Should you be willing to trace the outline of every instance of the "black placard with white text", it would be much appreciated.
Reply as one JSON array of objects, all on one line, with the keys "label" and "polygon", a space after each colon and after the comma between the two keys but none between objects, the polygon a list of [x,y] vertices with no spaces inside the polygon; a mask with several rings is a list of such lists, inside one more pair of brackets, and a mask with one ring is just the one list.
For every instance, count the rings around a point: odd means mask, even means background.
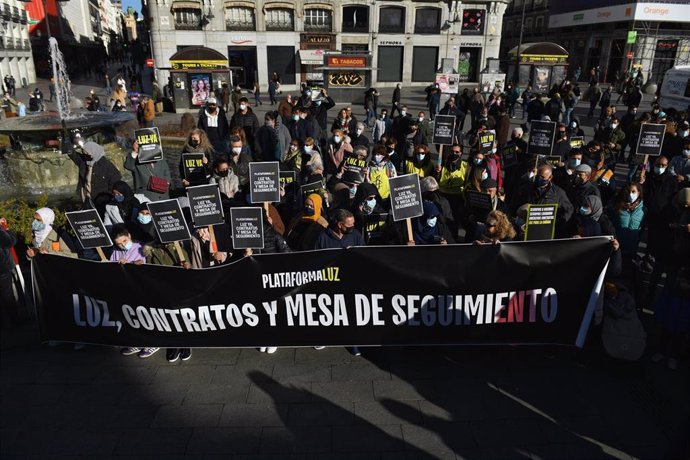
[{"label": "black placard with white text", "polygon": [[437,115],[434,119],[434,127],[432,143],[439,145],[452,145],[454,142],[456,117],[452,115]]},{"label": "black placard with white text", "polygon": [[216,184],[194,186],[186,189],[193,221],[195,227],[203,227],[220,224],[224,223],[224,217],[222,203],[219,189]]},{"label": "black placard with white text", "polygon": [[495,139],[495,131],[486,131],[484,132],[478,133],[479,141],[479,151],[483,154],[487,154],[492,151]]},{"label": "black placard with white text", "polygon": [[420,184],[418,175],[413,173],[399,176],[389,179],[390,191],[391,209],[394,221],[398,221],[423,215],[423,208]]},{"label": "black placard with white text", "polygon": [[174,199],[145,203],[152,216],[152,220],[160,240],[162,243],[189,240],[191,237],[178,200]]},{"label": "black placard with white text", "polygon": [[69,212],[65,213],[67,219],[81,245],[85,249],[92,249],[100,247],[109,247],[113,245],[112,241],[98,213],[94,208],[88,210]]},{"label": "black placard with white text", "polygon": [[280,173],[279,162],[250,162],[249,168],[250,203],[271,203],[280,201]]},{"label": "black placard with white text", "polygon": [[645,123],[640,125],[640,133],[638,139],[636,154],[641,155],[658,156],[661,154],[666,128],[666,124],[657,124]]},{"label": "black placard with white text", "polygon": [[550,156],[553,148],[556,128],[556,123],[554,122],[538,120],[533,120],[530,125],[528,152],[533,155],[539,155]]},{"label": "black placard with white text", "polygon": [[163,151],[159,131],[157,127],[152,127],[150,128],[143,128],[135,131],[135,138],[138,145],[138,155],[137,159],[139,163],[155,162],[163,159]]},{"label": "black placard with white text", "polygon": [[236,249],[264,249],[263,208],[255,207],[237,207],[230,209],[230,225],[232,229],[233,247]]},{"label": "black placard with white text", "polygon": [[204,153],[182,153],[182,166],[184,179],[189,182],[191,186],[201,185],[207,183],[206,171],[204,161]]}]

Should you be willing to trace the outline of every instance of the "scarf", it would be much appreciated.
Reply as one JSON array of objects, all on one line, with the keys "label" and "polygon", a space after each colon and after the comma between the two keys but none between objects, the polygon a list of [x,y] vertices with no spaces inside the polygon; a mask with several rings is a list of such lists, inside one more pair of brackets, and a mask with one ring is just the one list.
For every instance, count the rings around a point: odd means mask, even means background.
[{"label": "scarf", "polygon": [[314,193],[309,195],[308,195],[306,199],[311,200],[314,205],[314,215],[308,216],[303,214],[301,220],[304,221],[311,221],[316,222],[320,219],[322,211],[322,206],[323,198],[318,194]]},{"label": "scarf", "polygon": [[211,128],[212,127],[218,128],[218,111],[214,114],[209,113],[206,109],[205,112],[207,119],[207,127]]},{"label": "scarf", "polygon": [[37,209],[36,213],[40,215],[45,226],[43,230],[33,232],[32,246],[36,248],[40,247],[43,242],[51,232],[53,229],[52,225],[55,219],[55,215],[53,211],[49,208],[44,208]]}]

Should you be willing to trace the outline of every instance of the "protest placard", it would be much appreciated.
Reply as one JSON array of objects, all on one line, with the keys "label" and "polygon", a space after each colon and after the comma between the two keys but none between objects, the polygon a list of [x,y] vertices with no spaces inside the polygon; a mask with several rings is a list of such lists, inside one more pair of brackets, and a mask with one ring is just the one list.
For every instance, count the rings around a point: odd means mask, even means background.
[{"label": "protest placard", "polygon": [[233,247],[236,249],[264,249],[263,209],[255,207],[237,207],[230,209],[230,224],[232,229]]},{"label": "protest placard", "polygon": [[557,204],[531,204],[528,207],[525,231],[525,241],[542,240],[550,240],[554,238]]},{"label": "protest placard", "polygon": [[487,154],[492,151],[494,145],[495,137],[495,131],[491,130],[490,131],[486,131],[478,134],[479,138],[479,151],[483,154]]},{"label": "protest placard", "polygon": [[501,155],[503,162],[503,167],[506,168],[514,166],[518,164],[517,146],[514,144],[507,144],[501,151]]},{"label": "protest placard", "polygon": [[636,152],[637,155],[660,156],[666,129],[666,124],[657,124],[645,123],[640,125],[640,130]]},{"label": "protest placard", "polygon": [[156,126],[151,128],[143,128],[135,131],[135,138],[138,145],[138,156],[137,158],[139,163],[155,162],[163,159],[163,151],[158,128]]},{"label": "protest placard", "polygon": [[584,145],[584,137],[580,136],[574,136],[570,138],[570,145],[571,149],[579,149],[583,147]]},{"label": "protest placard", "polygon": [[288,171],[280,171],[279,175],[279,179],[280,185],[285,191],[286,196],[290,195],[296,197],[298,192],[297,173],[293,170]]},{"label": "protest placard", "polygon": [[200,185],[207,183],[207,180],[205,166],[203,161],[204,157],[204,153],[182,153],[182,167],[184,179],[192,186]]},{"label": "protest placard", "polygon": [[178,200],[174,199],[145,203],[152,216],[152,220],[160,241],[164,243],[176,242],[191,239],[190,233],[186,223]]},{"label": "protest placard", "polygon": [[216,225],[224,223],[224,217],[219,187],[215,184],[195,186],[187,188],[187,195],[189,200],[193,223],[195,227],[204,227]]},{"label": "protest placard", "polygon": [[106,260],[105,256],[100,248],[105,247],[111,247],[113,243],[98,213],[95,209],[90,209],[81,211],[67,212],[65,215],[77,238],[81,245],[85,249],[96,249],[102,260]]},{"label": "protest placard", "polygon": [[530,128],[528,150],[531,155],[543,155],[547,156],[551,155],[553,146],[556,128],[556,122],[533,120],[531,123]]},{"label": "protest placard", "polygon": [[466,190],[466,194],[468,201],[469,207],[473,208],[484,209],[492,209],[492,205],[490,195],[487,193],[480,192],[475,190]]},{"label": "protest placard", "polygon": [[250,203],[271,203],[280,201],[280,175],[279,162],[250,162],[249,168]]},{"label": "protest placard", "polygon": [[434,128],[432,142],[433,144],[446,145],[451,145],[454,143],[455,127],[455,116],[451,115],[437,115],[434,119]]}]

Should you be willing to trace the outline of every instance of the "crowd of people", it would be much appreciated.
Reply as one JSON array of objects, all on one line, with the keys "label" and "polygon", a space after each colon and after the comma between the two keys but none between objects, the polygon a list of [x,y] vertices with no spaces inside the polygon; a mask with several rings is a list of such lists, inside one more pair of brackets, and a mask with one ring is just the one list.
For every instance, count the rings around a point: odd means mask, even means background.
[{"label": "crowd of people", "polygon": [[[233,249],[229,223],[214,226],[215,247],[207,229],[197,229],[180,254],[172,244],[160,243],[145,203],[177,197],[190,219],[184,187],[209,183],[218,184],[226,217],[230,208],[248,205],[250,162],[277,161],[283,171],[293,171],[295,180],[281,187],[281,201],[267,206],[264,215],[264,249],[252,253],[271,253],[370,245],[440,245],[458,243],[493,244],[524,239],[528,205],[557,204],[555,238],[577,238],[611,235],[612,255],[606,276],[607,290],[600,304],[628,295],[639,308],[654,308],[662,331],[655,358],[666,356],[672,369],[687,343],[690,320],[687,297],[690,280],[690,131],[687,114],[654,106],[650,112],[638,113],[638,106],[632,103],[623,114],[601,94],[596,103],[601,107],[593,138],[586,139],[574,109],[581,97],[577,84],[566,80],[544,95],[511,83],[488,94],[466,89],[440,104],[438,86],[429,88],[428,110],[411,113],[402,101],[400,85],[394,92],[390,110],[378,107],[380,94],[371,88],[365,96],[366,119],[360,122],[348,106],[331,115],[335,102],[324,88],[318,95],[305,86],[300,95],[277,98],[278,81],[269,86],[270,103],[277,106],[260,120],[246,97],[207,97],[198,115],[197,128],[188,133],[183,153],[203,153],[205,177],[187,181],[180,163],[182,184],[174,184],[167,162],[139,163],[136,142],[127,156],[123,167],[131,173],[133,186],[127,184],[96,142],[87,142],[69,153],[79,168],[79,200],[99,211],[115,245],[107,251],[110,261],[125,264],[156,264],[195,269],[230,263],[253,252]],[[401,174],[418,174],[423,198],[423,215],[413,219],[411,234],[403,222],[392,221],[389,180]],[[30,258],[49,252],[74,257],[94,257],[86,251],[76,251],[63,233],[53,229],[54,212],[44,207],[34,214],[34,236],[25,255]],[[559,161],[529,153],[528,140],[530,125],[535,120],[550,120],[557,124],[552,156],[561,156]],[[667,125],[661,155],[646,162],[634,152],[641,125],[649,122]],[[438,114],[454,116],[457,122],[452,145],[432,146],[433,119]],[[490,206],[478,207],[467,198],[472,191],[487,194]],[[626,183],[616,183],[615,170],[618,163],[630,164]],[[528,122],[521,127],[510,127],[520,101]],[[167,350],[168,360],[191,358],[191,349]],[[129,347],[122,353],[149,357],[158,349]],[[488,150],[481,147],[480,137],[487,131],[495,132],[494,143]],[[596,83],[586,90],[591,102],[600,85]],[[0,240],[5,248],[14,240],[5,232]],[[663,292],[659,296],[655,289],[664,274]],[[572,138],[582,138],[582,145],[573,146]],[[627,101],[634,101],[634,84]]]}]

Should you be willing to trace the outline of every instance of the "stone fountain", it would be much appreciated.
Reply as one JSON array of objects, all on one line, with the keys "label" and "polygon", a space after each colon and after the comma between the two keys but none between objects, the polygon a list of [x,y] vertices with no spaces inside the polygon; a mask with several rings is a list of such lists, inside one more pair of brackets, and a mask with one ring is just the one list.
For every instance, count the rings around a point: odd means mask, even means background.
[{"label": "stone fountain", "polygon": [[[49,42],[57,95],[57,111],[45,112],[34,115],[0,120],[0,145],[0,150],[0,177],[0,199],[48,194],[51,200],[74,196],[78,180],[78,168],[63,151],[63,140],[78,131],[84,141],[94,141],[103,146],[109,159],[123,172],[124,157],[131,141],[136,124],[134,114],[127,112],[91,112],[83,110],[72,112],[70,106],[71,97],[65,63],[54,37]],[[123,174],[128,179],[131,174]]]}]

